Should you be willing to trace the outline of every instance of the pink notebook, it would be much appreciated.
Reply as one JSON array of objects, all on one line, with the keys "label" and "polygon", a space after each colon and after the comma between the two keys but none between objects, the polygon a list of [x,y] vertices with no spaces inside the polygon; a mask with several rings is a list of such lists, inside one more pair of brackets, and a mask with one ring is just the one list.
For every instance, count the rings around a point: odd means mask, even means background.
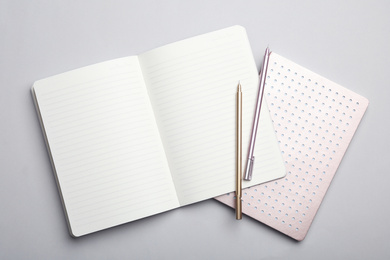
[{"label": "pink notebook", "polygon": [[[243,213],[299,241],[304,239],[337,169],[368,105],[367,99],[298,65],[272,52],[270,58],[264,97],[267,102],[286,167],[287,175],[283,178],[243,190]],[[221,202],[234,208],[234,192],[215,198]],[[262,174],[260,171],[252,174]],[[244,150],[248,146],[244,144]]]}]

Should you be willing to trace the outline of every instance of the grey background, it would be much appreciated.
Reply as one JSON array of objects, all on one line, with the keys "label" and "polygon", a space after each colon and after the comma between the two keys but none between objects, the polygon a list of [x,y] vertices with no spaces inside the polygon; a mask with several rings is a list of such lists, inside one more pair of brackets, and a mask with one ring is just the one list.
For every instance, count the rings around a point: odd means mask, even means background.
[{"label": "grey background", "polygon": [[[389,156],[390,124],[389,110],[390,26],[390,1],[161,1],[30,1],[0,0],[0,259],[390,259],[389,236]],[[210,200],[76,239],[69,236],[48,156],[30,93],[31,84],[36,80],[69,70],[111,59],[140,53],[165,44],[239,23],[246,28],[258,68],[265,48],[269,44],[272,50],[368,98],[370,105],[352,141],[305,240],[297,242],[248,217],[239,222],[235,221],[233,210],[215,201]]]}]

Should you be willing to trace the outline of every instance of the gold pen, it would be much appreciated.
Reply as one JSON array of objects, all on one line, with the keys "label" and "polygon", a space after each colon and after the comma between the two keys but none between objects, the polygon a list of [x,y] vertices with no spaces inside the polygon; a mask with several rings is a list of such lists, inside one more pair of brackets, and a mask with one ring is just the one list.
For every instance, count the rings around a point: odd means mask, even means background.
[{"label": "gold pen", "polygon": [[237,154],[236,161],[236,218],[237,220],[242,219],[242,203],[241,199],[242,195],[242,95],[240,82],[239,81],[237,88],[237,104],[236,113],[237,111],[236,118],[236,156]]}]

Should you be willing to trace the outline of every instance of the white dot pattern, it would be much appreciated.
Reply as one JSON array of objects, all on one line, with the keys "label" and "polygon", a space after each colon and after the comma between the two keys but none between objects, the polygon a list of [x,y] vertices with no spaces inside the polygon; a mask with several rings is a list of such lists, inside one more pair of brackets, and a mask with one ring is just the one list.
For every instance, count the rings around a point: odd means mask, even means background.
[{"label": "white dot pattern", "polygon": [[[268,225],[297,240],[304,239],[323,198],[347,148],[368,105],[368,100],[272,52],[270,57],[265,92],[265,96],[286,167],[287,173],[284,178],[249,188],[243,191],[243,212],[248,215]],[[234,200],[232,194],[216,198],[224,203],[234,207]],[[252,174],[262,174],[257,171]]]}]

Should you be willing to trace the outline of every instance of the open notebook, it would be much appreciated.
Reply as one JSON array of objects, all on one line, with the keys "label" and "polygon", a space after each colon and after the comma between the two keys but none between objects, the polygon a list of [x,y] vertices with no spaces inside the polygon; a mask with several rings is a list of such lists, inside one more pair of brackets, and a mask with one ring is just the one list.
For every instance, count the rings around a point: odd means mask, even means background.
[{"label": "open notebook", "polygon": [[[242,209],[244,213],[297,240],[304,239],[345,152],[369,104],[367,99],[317,74],[310,71],[275,53],[271,53],[269,63],[266,84],[264,93],[275,129],[287,170],[287,174],[284,178],[259,185],[243,190],[243,204]],[[233,193],[216,198],[220,201],[234,208]],[[254,171],[254,176],[261,174],[261,172]],[[257,136],[261,138],[261,132]]]},{"label": "open notebook", "polygon": [[[243,142],[248,144],[258,86],[258,74],[245,30],[240,25],[181,41],[135,56],[122,58],[101,63],[64,73],[35,82],[32,91],[46,140],[70,230],[72,236],[80,236],[233,191],[235,187],[235,99],[237,82],[241,81],[244,93]],[[246,187],[282,177],[286,172],[268,110],[264,103],[259,129],[262,134],[257,142],[255,171],[259,172]]]}]

